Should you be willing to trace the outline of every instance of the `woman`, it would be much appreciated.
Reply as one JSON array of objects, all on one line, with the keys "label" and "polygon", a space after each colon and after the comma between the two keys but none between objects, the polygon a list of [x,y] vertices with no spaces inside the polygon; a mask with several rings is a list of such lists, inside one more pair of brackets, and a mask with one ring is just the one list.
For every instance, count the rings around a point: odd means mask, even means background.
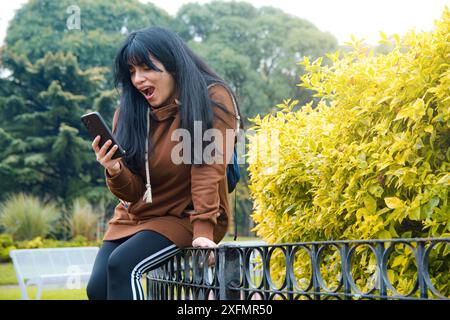
[{"label": "woman", "polygon": [[[115,60],[115,85],[120,91],[120,105],[114,114],[112,127],[118,141],[126,151],[126,156],[119,159],[110,159],[118,147],[114,146],[107,152],[111,141],[98,148],[99,136],[93,141],[92,146],[98,162],[104,167],[107,186],[120,201],[108,226],[87,287],[87,294],[90,299],[145,299],[140,280],[143,273],[157,267],[183,247],[197,247],[214,248],[226,233],[230,215],[227,186],[226,171],[236,140],[234,130],[240,125],[239,110],[233,93],[229,86],[198,57],[185,44],[174,32],[158,27],[151,27],[130,33],[117,53]],[[211,139],[215,150],[210,154],[223,161],[208,161],[206,154],[210,151]],[[212,139],[207,133],[212,130],[221,133]]]}]

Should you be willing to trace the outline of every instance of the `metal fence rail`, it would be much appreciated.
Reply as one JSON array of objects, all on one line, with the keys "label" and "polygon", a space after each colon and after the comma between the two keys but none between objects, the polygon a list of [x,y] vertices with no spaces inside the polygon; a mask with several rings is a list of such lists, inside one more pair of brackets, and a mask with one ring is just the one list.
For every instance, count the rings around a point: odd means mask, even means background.
[{"label": "metal fence rail", "polygon": [[[161,300],[195,300],[199,299],[244,300],[306,299],[310,300],[337,299],[353,300],[358,299],[444,299],[449,300],[450,296],[440,291],[449,292],[450,283],[442,283],[442,279],[449,279],[450,269],[450,238],[417,238],[411,239],[328,241],[266,245],[262,243],[224,244],[215,249],[199,249],[191,248],[183,250],[160,267],[147,273],[147,289],[148,299]],[[212,253],[216,257],[213,265],[208,265],[208,258]],[[276,269],[283,271],[275,273]]]}]

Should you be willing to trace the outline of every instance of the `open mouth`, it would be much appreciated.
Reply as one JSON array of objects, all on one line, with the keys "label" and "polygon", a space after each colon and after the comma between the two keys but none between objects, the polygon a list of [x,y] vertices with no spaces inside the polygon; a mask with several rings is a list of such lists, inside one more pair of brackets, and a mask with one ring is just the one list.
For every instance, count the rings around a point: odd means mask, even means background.
[{"label": "open mouth", "polygon": [[140,90],[141,92],[147,100],[151,99],[153,96],[155,91],[155,87],[151,86],[147,87],[146,87]]}]

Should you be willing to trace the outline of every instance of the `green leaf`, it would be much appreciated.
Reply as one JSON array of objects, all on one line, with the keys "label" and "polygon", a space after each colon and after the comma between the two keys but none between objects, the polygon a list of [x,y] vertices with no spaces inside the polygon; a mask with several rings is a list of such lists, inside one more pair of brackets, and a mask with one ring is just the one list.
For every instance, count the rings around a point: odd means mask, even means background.
[{"label": "green leaf", "polygon": [[433,197],[426,205],[421,208],[421,213],[422,219],[431,218],[434,208],[437,207],[440,201],[441,200],[437,197]]},{"label": "green leaf", "polygon": [[433,125],[427,125],[429,126],[425,127],[424,131],[430,133],[430,134],[433,133],[434,129]]},{"label": "green leaf", "polygon": [[390,234],[394,237],[398,237],[398,234],[395,229],[394,223],[390,223],[389,230]]},{"label": "green leaf", "polygon": [[294,211],[293,209],[295,209],[297,205],[296,203],[295,203],[291,205],[284,210],[283,214],[288,214]]},{"label": "green leaf", "polygon": [[412,118],[413,112],[414,111],[410,108],[404,107],[406,108],[401,109],[398,113],[394,121],[399,120],[406,118]]},{"label": "green leaf", "polygon": [[395,267],[400,265],[404,265],[406,261],[404,257],[404,256],[399,255],[401,256],[399,256],[395,257],[393,263],[392,262],[392,267]]},{"label": "green leaf", "polygon": [[375,213],[377,208],[376,200],[372,197],[372,196],[368,195],[364,197],[364,204],[366,209],[367,209],[369,213]]},{"label": "green leaf", "polygon": [[430,200],[429,204],[430,202],[430,207],[433,208],[437,207],[440,201],[439,197],[434,197]]},{"label": "green leaf", "polygon": [[386,230],[381,230],[383,231],[378,232],[377,237],[379,239],[391,239],[392,237],[391,233],[390,232]]},{"label": "green leaf", "polygon": [[416,142],[414,146],[414,148],[418,150],[424,147],[424,145],[421,139],[419,137],[418,139],[417,137]]},{"label": "green leaf", "polygon": [[403,208],[405,206],[404,202],[400,199],[396,197],[385,197],[384,200],[387,206],[391,209]]},{"label": "green leaf", "polygon": [[441,179],[438,179],[440,180],[436,183],[439,184],[449,185],[450,181],[450,174],[448,174],[444,175]]},{"label": "green leaf", "polygon": [[373,195],[378,198],[381,197],[381,196],[383,192],[384,191],[382,187],[378,185],[374,185],[369,188],[369,192]]},{"label": "green leaf", "polygon": [[411,220],[417,220],[417,221],[421,219],[421,211],[420,207],[416,207],[409,210],[408,215]]},{"label": "green leaf", "polygon": [[411,238],[412,236],[412,232],[410,231],[408,231],[401,234],[402,239],[403,238]]},{"label": "green leaf", "polygon": [[395,282],[395,272],[392,270],[390,269],[386,272],[388,273],[388,277],[390,282],[393,283]]},{"label": "green leaf", "polygon": [[425,115],[425,103],[423,99],[419,98],[414,103],[412,107],[415,112],[414,114],[416,119],[424,115]]}]

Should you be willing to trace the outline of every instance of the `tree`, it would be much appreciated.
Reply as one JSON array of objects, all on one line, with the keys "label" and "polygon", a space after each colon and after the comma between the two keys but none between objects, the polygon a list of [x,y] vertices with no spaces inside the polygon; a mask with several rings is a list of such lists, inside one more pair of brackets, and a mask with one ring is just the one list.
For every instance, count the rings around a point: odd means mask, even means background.
[{"label": "tree", "polygon": [[[10,192],[29,191],[33,194],[43,196],[50,196],[62,204],[82,195],[94,197],[93,190],[103,184],[101,171],[90,151],[90,142],[85,129],[81,127],[80,116],[90,109],[105,105],[112,109],[117,98],[112,91],[99,93],[99,87],[104,79],[105,68],[80,69],[76,58],[71,53],[65,54],[60,52],[55,54],[49,53],[34,63],[23,57],[15,56],[10,53],[4,56],[3,62],[8,65],[12,73],[8,78],[3,80],[11,89],[8,96],[0,97],[0,156],[0,187]],[[107,110],[110,115],[113,110]]]},{"label": "tree", "polygon": [[271,111],[273,107],[286,96],[306,101],[310,100],[311,96],[308,91],[295,86],[297,77],[303,73],[302,68],[295,64],[305,56],[316,58],[336,49],[337,43],[336,38],[330,34],[319,31],[314,25],[309,22],[285,13],[278,9],[267,7],[257,9],[245,2],[228,2],[214,1],[205,5],[195,4],[189,4],[182,6],[177,14],[178,23],[176,27],[179,33],[193,47],[228,81],[232,84],[238,95],[243,114],[247,117],[253,117],[257,114],[263,114]]},{"label": "tree", "polygon": [[111,67],[117,45],[129,31],[153,25],[168,26],[171,19],[167,13],[151,4],[143,4],[136,0],[114,2],[103,0],[95,1],[81,0],[76,3],[80,16],[80,28],[68,29],[68,18],[75,13],[69,9],[74,2],[66,1],[31,0],[20,9],[10,23],[1,56],[0,67],[3,75],[0,79],[0,143],[2,159],[0,163],[0,185],[5,192],[0,196],[1,200],[9,193],[27,190],[37,195],[48,194],[62,205],[81,195],[91,200],[107,197],[111,202],[106,207],[112,207],[112,197],[104,186],[103,174],[93,155],[85,128],[81,127],[80,116],[89,110],[98,110],[110,124],[117,101],[116,93],[112,91],[112,78]]},{"label": "tree", "polygon": [[[92,67],[101,66],[110,68],[118,45],[122,40],[126,32],[146,27],[151,25],[170,26],[171,17],[163,10],[150,3],[144,4],[136,0],[111,1],[105,0],[78,0],[75,7],[79,9],[79,28],[68,28],[68,19],[77,12],[69,9],[75,2],[68,0],[55,1],[47,0],[32,0],[17,11],[8,28],[5,43],[11,53],[25,56],[33,63],[42,58],[48,52],[72,52],[77,58],[80,68],[85,69]],[[105,79],[111,81],[109,73]]]}]

